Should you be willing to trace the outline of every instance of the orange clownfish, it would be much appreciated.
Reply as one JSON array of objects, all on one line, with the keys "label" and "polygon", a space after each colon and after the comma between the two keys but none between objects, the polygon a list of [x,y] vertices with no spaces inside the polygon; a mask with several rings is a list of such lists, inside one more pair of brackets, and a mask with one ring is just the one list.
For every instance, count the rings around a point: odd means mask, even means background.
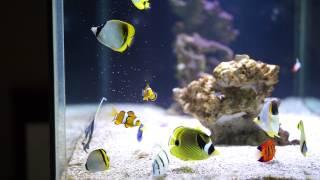
[{"label": "orange clownfish", "polygon": [[263,162],[267,162],[273,159],[275,155],[276,149],[275,151],[275,146],[274,142],[270,139],[268,140],[267,140],[262,144],[259,146],[258,145],[258,149],[260,152],[260,159],[257,161]]},{"label": "orange clownfish", "polygon": [[114,108],[112,114],[114,115],[114,119],[113,120],[116,125],[123,124],[124,124],[126,128],[131,127],[140,126],[141,124],[140,120],[137,117],[133,111],[128,111],[126,115],[125,111],[116,112],[116,111]]}]

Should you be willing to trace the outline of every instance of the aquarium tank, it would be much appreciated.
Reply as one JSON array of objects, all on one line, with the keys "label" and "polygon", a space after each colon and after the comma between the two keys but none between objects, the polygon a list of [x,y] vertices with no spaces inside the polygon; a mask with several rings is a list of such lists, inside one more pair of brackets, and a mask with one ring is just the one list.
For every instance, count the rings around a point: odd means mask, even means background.
[{"label": "aquarium tank", "polygon": [[320,82],[320,48],[319,44],[320,18],[320,2],[315,0],[271,0],[267,1],[251,0],[123,0],[119,1],[103,0],[83,1],[53,0],[54,67],[55,89],[55,179],[255,179],[320,179]]}]

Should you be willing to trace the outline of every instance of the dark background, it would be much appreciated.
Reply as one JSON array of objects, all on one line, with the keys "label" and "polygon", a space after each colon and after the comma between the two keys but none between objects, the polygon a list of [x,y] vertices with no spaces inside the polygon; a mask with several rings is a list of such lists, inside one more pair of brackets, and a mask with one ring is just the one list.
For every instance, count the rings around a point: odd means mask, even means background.
[{"label": "dark background", "polygon": [[[66,69],[66,96],[68,104],[85,103],[98,103],[102,96],[107,97],[110,102],[141,102],[141,90],[145,85],[145,81],[151,82],[151,87],[158,91],[159,97],[156,103],[167,108],[172,102],[172,88],[176,87],[178,83],[175,77],[175,69],[176,61],[172,46],[175,37],[172,31],[173,24],[178,20],[171,10],[168,1],[153,1],[151,11],[137,11],[130,1],[109,1],[99,0],[89,3],[84,0],[71,1],[73,0],[65,0],[65,9]],[[298,82],[300,74],[291,74],[291,69],[299,54],[297,50],[299,42],[295,41],[299,35],[299,29],[300,0],[271,0],[262,2],[255,0],[225,0],[220,2],[223,8],[234,16],[234,27],[240,31],[238,38],[230,45],[236,54],[249,54],[252,58],[274,64],[280,65],[281,69],[279,78],[280,82],[275,89],[273,95],[282,98],[297,95],[298,86],[305,86],[305,96],[319,96],[320,85],[310,80],[317,75],[317,70],[320,66],[317,56],[310,47],[316,48],[317,44],[307,44],[315,41],[306,41],[308,57],[304,58],[304,72],[305,76],[304,83]],[[97,26],[111,19],[118,19],[132,23],[136,28],[136,35],[133,45],[123,54],[115,52],[100,44],[95,38],[90,30],[91,26]],[[319,21],[316,16],[317,11],[309,9],[309,28],[308,35],[311,40],[316,24],[310,22]],[[313,3],[312,7],[317,9],[318,5],[316,1],[308,1]]]},{"label": "dark background", "polygon": [[[167,106],[171,96],[170,89],[176,85],[174,77],[174,67],[175,60],[172,53],[171,44],[174,37],[170,32],[171,26],[175,19],[172,15],[166,1],[154,1],[152,10],[146,13],[138,12],[128,3],[126,8],[118,1],[112,1],[113,9],[122,9],[111,14],[104,12],[105,17],[98,17],[103,6],[96,5],[83,0],[66,0],[65,5],[69,11],[65,15],[71,18],[66,23],[66,51],[67,99],[68,103],[97,102],[102,95],[107,96],[113,101],[139,101],[136,92],[140,92],[144,80],[149,80],[160,93],[159,105]],[[1,7],[1,64],[0,68],[1,121],[1,179],[49,179],[49,160],[50,148],[49,125],[52,120],[52,76],[51,17],[50,0],[31,0],[29,1],[3,1]],[[231,45],[236,53],[248,53],[254,58],[266,60],[267,62],[281,64],[280,84],[277,85],[274,95],[282,97],[293,94],[293,76],[288,72],[295,57],[294,45],[292,41],[294,34],[294,5],[288,0],[273,0],[268,1],[250,0],[246,1],[231,0],[222,2],[223,7],[235,16],[235,25],[240,31],[240,37]],[[125,55],[115,53],[97,43],[89,30],[91,26],[102,24],[107,18],[118,17],[128,18],[126,13],[132,13],[141,18],[136,26],[137,30],[146,34],[138,33],[134,44]],[[320,0],[309,0],[308,37],[307,42],[308,66],[306,80],[306,94],[315,96],[319,96],[319,77],[320,57],[319,44]],[[270,12],[274,6],[279,6],[284,12],[275,23],[266,20],[270,16]],[[112,88],[120,90],[124,84],[129,85],[121,92],[112,92]],[[112,59],[96,60],[96,56],[104,58],[111,55]],[[102,73],[102,67],[98,62],[106,66],[106,71]],[[100,79],[113,82],[104,84]],[[123,72],[116,76],[110,72]],[[120,80],[132,80],[129,84]],[[97,75],[105,72],[105,76]],[[128,97],[123,95],[129,93]],[[74,10],[69,9],[73,6]]]}]

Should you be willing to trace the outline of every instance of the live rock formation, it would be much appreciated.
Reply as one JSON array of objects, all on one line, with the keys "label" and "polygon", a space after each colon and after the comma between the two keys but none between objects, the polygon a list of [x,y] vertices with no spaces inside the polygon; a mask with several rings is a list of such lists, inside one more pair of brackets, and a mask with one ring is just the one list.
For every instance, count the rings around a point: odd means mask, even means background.
[{"label": "live rock formation", "polygon": [[[203,74],[201,78],[192,82],[184,88],[176,88],[173,90],[176,101],[182,108],[185,113],[192,115],[198,119],[203,125],[212,130],[213,137],[217,143],[234,144],[246,144],[257,145],[267,138],[264,132],[257,127],[252,120],[258,115],[266,98],[271,95],[272,90],[278,81],[279,66],[267,64],[260,61],[256,61],[252,59],[247,55],[236,55],[234,60],[220,63],[213,71],[213,75],[207,74]],[[286,143],[287,137],[283,140],[277,141]],[[281,135],[287,133],[281,133]]]}]

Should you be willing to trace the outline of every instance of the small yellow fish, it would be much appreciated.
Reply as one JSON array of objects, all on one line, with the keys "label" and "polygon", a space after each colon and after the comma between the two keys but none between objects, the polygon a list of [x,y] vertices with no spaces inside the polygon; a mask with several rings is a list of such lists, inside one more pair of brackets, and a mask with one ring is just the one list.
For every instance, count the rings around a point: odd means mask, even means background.
[{"label": "small yellow fish", "polygon": [[140,126],[141,124],[141,122],[137,117],[133,111],[128,111],[127,114],[123,111],[118,112],[114,109],[113,109],[111,114],[114,115],[114,119],[113,120],[116,125],[123,124],[124,124],[126,128],[130,127]]},{"label": "small yellow fish", "polygon": [[139,9],[139,10],[143,10],[150,9],[150,5],[149,0],[131,0],[135,7]]},{"label": "small yellow fish", "polygon": [[144,102],[145,101],[155,101],[157,98],[157,93],[153,91],[149,85],[149,83],[147,83],[146,87],[142,90],[142,94]]},{"label": "small yellow fish", "polygon": [[305,134],[304,125],[302,120],[300,120],[300,122],[298,124],[297,128],[301,131],[300,140],[300,149],[301,153],[305,156],[307,156],[307,151],[308,151],[306,143],[306,139]]},{"label": "small yellow fish", "polygon": [[94,172],[103,171],[109,169],[110,163],[109,158],[107,155],[105,150],[103,149],[99,149],[92,151],[89,155],[86,162],[85,166],[86,170],[91,171],[89,172]]},{"label": "small yellow fish", "polygon": [[134,26],[126,22],[125,22],[118,20],[108,20],[104,25],[97,27],[92,27],[91,30],[96,37],[99,42],[115,51],[120,52],[124,52],[132,43],[133,38],[135,34],[135,30]]},{"label": "small yellow fish", "polygon": [[213,144],[210,137],[199,129],[195,129],[182,126],[180,126],[174,130],[173,134],[170,138],[169,141],[169,145],[170,153],[174,156],[180,159],[185,161],[192,160],[203,160],[208,158],[212,155],[217,155],[218,153]]}]

